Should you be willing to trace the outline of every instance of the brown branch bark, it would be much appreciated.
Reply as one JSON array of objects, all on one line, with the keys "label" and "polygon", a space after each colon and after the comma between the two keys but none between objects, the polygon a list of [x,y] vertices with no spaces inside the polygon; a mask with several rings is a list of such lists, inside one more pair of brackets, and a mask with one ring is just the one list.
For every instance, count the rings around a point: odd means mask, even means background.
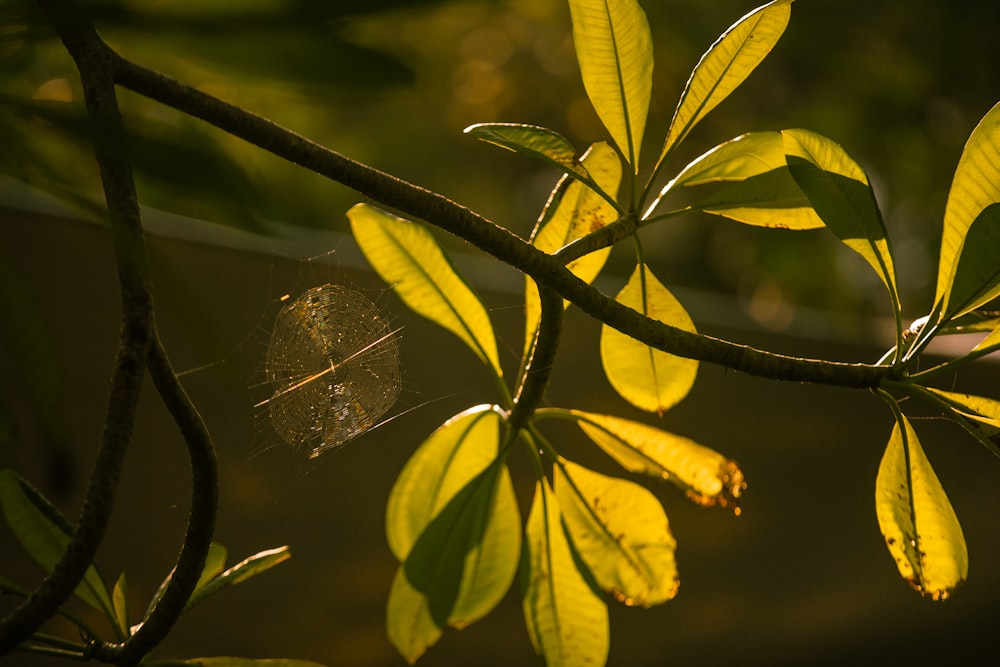
[{"label": "brown branch bark", "polygon": [[571,274],[559,259],[542,252],[509,231],[445,197],[355,161],[260,116],[122,58],[117,69],[119,85],[202,120],[267,151],[353,189],[382,205],[454,234],[531,277],[540,285],[552,289],[593,317],[653,347],[678,356],[718,364],[734,370],[773,379],[827,384],[858,388],[874,387],[892,372],[888,367],[865,364],[850,364],[783,356],[701,334],[684,331],[647,317],[613,300]]},{"label": "brown branch bark", "polygon": [[165,637],[181,613],[202,572],[214,530],[218,489],[217,470],[213,444],[204,423],[177,379],[157,335],[142,226],[131,165],[127,153],[127,139],[118,107],[114,79],[118,57],[101,41],[91,25],[71,0],[39,0],[39,5],[47,15],[77,65],[83,86],[86,107],[94,134],[94,148],[104,190],[122,297],[122,321],[118,350],[112,374],[103,435],[81,514],[69,545],[56,566],[23,603],[0,622],[0,656],[16,648],[53,615],[78,586],[102,542],[112,512],[123,463],[131,438],[144,369],[148,367],[155,385],[187,443],[192,465],[192,504],[187,533],[167,589],[136,634],[120,645],[95,645],[95,656],[120,665],[136,664]]}]

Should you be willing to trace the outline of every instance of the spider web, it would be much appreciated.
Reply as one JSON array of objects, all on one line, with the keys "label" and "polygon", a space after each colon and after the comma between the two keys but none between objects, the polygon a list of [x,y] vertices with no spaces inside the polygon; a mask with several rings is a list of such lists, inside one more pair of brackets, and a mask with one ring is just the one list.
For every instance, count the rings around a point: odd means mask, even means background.
[{"label": "spider web", "polygon": [[399,362],[398,330],[393,330],[374,303],[360,293],[340,285],[326,284],[309,289],[284,306],[277,316],[265,356],[265,382],[271,395],[255,405],[258,422],[265,424],[280,440],[313,458],[330,449],[339,447],[377,424],[395,402],[401,385]]}]

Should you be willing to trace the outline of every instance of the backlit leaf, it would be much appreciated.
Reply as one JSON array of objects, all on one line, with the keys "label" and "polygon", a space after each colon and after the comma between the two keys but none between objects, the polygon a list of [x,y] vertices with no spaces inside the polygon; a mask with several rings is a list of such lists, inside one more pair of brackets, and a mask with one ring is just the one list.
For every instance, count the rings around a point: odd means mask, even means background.
[{"label": "backlit leaf", "polygon": [[[0,470],[0,504],[10,530],[28,554],[47,572],[52,572],[70,542],[73,530],[71,525],[55,507],[38,491],[11,469]],[[112,623],[115,619],[114,607],[106,586],[96,567],[92,564],[87,570],[75,593],[79,598],[106,616]]]},{"label": "backlit leaf", "polygon": [[282,546],[277,548],[266,550],[250,556],[229,568],[195,591],[188,601],[186,608],[190,608],[222,589],[228,587],[236,585],[262,573],[291,558],[291,552],[288,546]]},{"label": "backlit leaf", "polygon": [[[946,205],[935,301],[939,312],[947,319],[971,310],[1000,294],[1000,277],[996,272],[1000,262],[1000,213],[997,205],[1000,201],[1000,102],[983,117],[969,137],[957,166]],[[974,233],[979,239],[968,238]]]},{"label": "backlit leaf", "polygon": [[981,341],[974,349],[974,351],[983,351],[1000,349],[1000,323],[995,323],[999,325],[990,332],[988,336]]},{"label": "backlit leaf", "polygon": [[195,588],[195,592],[201,589],[225,570],[225,566],[228,555],[227,549],[221,544],[213,541],[210,545],[204,568]]},{"label": "backlit leaf", "polygon": [[634,173],[638,173],[639,156],[651,94],[653,62],[652,44],[646,16],[636,0],[569,0],[573,29],[573,37],[584,86],[595,110],[628,162],[632,165]]},{"label": "backlit leaf", "polygon": [[485,363],[490,366],[498,377],[503,377],[493,329],[487,313],[480,300],[451,264],[429,232],[420,225],[397,217],[365,204],[357,204],[348,213],[354,238],[374,270],[392,287],[407,306],[455,334]]},{"label": "backlit leaf", "polygon": [[626,604],[648,607],[671,599],[676,593],[679,582],[675,557],[676,542],[670,530],[667,517],[659,501],[646,489],[632,482],[602,475],[563,459],[554,471],[554,490],[563,512],[563,519],[577,551],[601,587]]},{"label": "backlit leaf", "polygon": [[412,455],[397,479],[390,493],[386,511],[386,530],[388,543],[397,561],[405,561],[414,543],[430,522],[460,490],[492,464],[498,456],[500,416],[491,405],[481,405],[469,409],[451,418],[429,436]]},{"label": "backlit leaf", "polygon": [[945,320],[967,313],[985,304],[1000,295],[1000,203],[994,203],[984,209],[969,227],[956,265],[954,277],[944,313]]},{"label": "backlit leaf", "polygon": [[589,178],[587,170],[578,162],[576,151],[567,139],[555,131],[542,127],[532,125],[508,123],[482,123],[467,127],[463,132],[483,141],[523,154],[539,159],[552,165],[571,176]]},{"label": "backlit leaf", "polygon": [[520,548],[520,520],[509,474],[499,455],[500,416],[493,406],[477,406],[458,415],[434,432],[410,459],[393,488],[387,510],[387,537],[394,555],[403,562],[394,582],[386,612],[389,637],[403,657],[412,662],[437,641],[444,626],[465,627],[493,609],[509,588],[515,574]]},{"label": "backlit leaf", "polygon": [[493,464],[456,493],[427,526],[417,539],[402,566],[391,591],[387,614],[387,623],[390,639],[405,658],[412,662],[436,641],[445,625],[463,628],[489,613],[505,595],[514,578],[521,547],[521,528],[517,504],[509,474],[502,460],[498,458]]},{"label": "backlit leaf", "polygon": [[[693,386],[699,362],[675,356],[648,346],[608,326],[602,325],[600,346],[603,368],[610,383],[623,398],[640,409],[661,414],[684,398]],[[695,332],[694,324],[687,312],[676,299],[654,276],[645,265],[639,264],[627,283],[617,296],[616,301],[654,319],[687,331]]]},{"label": "backlit leaf", "polygon": [[727,30],[705,53],[693,71],[685,87],[676,110],[656,168],[676,144],[683,140],[694,126],[739,86],[771,51],[786,28],[790,16],[791,0],[776,0],[752,11]]},{"label": "backlit leaf", "polygon": [[[556,186],[540,218],[532,237],[532,243],[543,252],[554,253],[570,243],[617,220],[618,214],[614,207],[591,188],[577,180],[564,177]],[[621,161],[614,149],[604,142],[591,145],[581,161],[597,186],[613,196],[619,189],[622,174]],[[605,248],[568,263],[568,268],[586,282],[591,283],[600,272],[610,252],[610,248]],[[526,309],[526,347],[531,344],[540,313],[540,305],[537,289],[531,277],[526,277],[525,297]]]},{"label": "backlit leaf", "polygon": [[608,611],[604,602],[593,589],[578,567],[562,524],[559,505],[546,480],[537,482],[534,498],[526,526],[526,552],[522,562],[523,609],[529,636],[535,649],[544,659],[547,667],[569,667],[605,664],[609,647]]},{"label": "backlit leaf", "polygon": [[112,592],[112,600],[115,622],[116,631],[119,637],[123,639],[130,635],[130,625],[128,619],[127,590],[127,582],[125,573],[123,571],[117,580]]},{"label": "backlit leaf", "polygon": [[935,600],[946,599],[966,578],[968,570],[968,556],[963,533],[953,509],[922,449],[915,433],[905,417],[899,416],[902,422],[895,425],[879,468],[876,483],[876,508],[879,525],[889,550],[902,577],[921,593]]},{"label": "backlit leaf", "polygon": [[691,440],[642,423],[615,417],[573,410],[569,411],[585,434],[627,470],[670,481],[685,491],[690,498],[699,504],[738,508],[739,499],[746,486],[743,475],[737,464],[718,453]]},{"label": "backlit leaf", "polygon": [[755,132],[742,135],[713,148],[692,162],[664,187],[657,199],[644,216],[648,218],[666,195],[678,186],[694,186],[712,183],[722,183],[709,196],[691,207],[745,223],[764,227],[794,229],[809,229],[824,226],[787,168],[782,137],[779,132]]},{"label": "backlit leaf", "polygon": [[386,614],[388,638],[398,652],[409,664],[413,664],[427,649],[435,644],[443,633],[443,624],[439,625],[432,616],[428,598],[410,583],[402,565],[394,577],[388,600]]},{"label": "backlit leaf", "polygon": [[953,410],[952,414],[959,422],[965,428],[994,454],[1000,457],[1000,401],[989,398],[967,394],[945,391],[927,386],[927,390],[939,398]]},{"label": "backlit leaf", "polygon": [[817,134],[804,130],[786,130],[782,132],[788,168],[824,223],[843,243],[863,257],[875,270],[892,295],[894,305],[898,304],[898,294],[892,254],[886,230],[871,187],[863,170],[839,145]]}]

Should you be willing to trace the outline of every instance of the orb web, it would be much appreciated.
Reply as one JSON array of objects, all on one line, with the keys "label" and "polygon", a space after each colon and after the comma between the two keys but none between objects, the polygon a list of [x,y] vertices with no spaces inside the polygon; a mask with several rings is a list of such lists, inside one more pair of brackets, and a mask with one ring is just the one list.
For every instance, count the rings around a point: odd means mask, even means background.
[{"label": "orb web", "polygon": [[265,412],[271,428],[280,440],[315,457],[327,450],[341,445],[376,425],[396,401],[400,385],[398,331],[392,329],[375,305],[362,294],[339,285],[325,284],[310,289],[286,305],[277,316],[265,356],[265,378],[273,393],[254,407]]}]

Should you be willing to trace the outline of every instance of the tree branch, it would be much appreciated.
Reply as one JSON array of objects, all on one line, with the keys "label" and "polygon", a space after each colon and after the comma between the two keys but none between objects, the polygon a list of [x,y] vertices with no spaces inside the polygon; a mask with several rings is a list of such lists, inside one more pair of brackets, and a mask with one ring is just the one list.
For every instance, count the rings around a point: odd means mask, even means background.
[{"label": "tree branch", "polygon": [[89,567],[102,540],[111,514],[126,450],[131,437],[144,368],[153,333],[153,316],[148,277],[145,268],[145,250],[131,167],[123,154],[124,133],[114,92],[113,73],[114,56],[72,4],[58,0],[39,0],[39,4],[48,16],[80,70],[88,114],[94,130],[95,153],[104,187],[112,238],[117,258],[122,300],[122,321],[118,349],[112,373],[102,441],[76,530],[65,552],[53,570],[21,605],[0,622],[0,655],[5,654],[20,644],[58,609],[73,592]]},{"label": "tree branch", "polygon": [[[253,113],[126,60],[120,58],[117,82],[126,88],[202,120],[267,151],[349,187],[387,207],[450,232],[531,277],[541,286],[549,287],[593,317],[653,347],[675,355],[716,364],[746,373],[773,379],[828,384],[858,388],[874,387],[892,372],[889,367],[795,358],[771,353],[705,335],[684,331],[654,320],[620,304],[577,278],[558,260],[482,216],[438,194],[355,161]],[[625,224],[610,229],[609,238],[624,230]]]},{"label": "tree branch", "polygon": [[94,658],[121,665],[136,664],[166,637],[182,613],[201,575],[213,536],[217,511],[218,489],[217,459],[211,437],[200,416],[174,372],[161,342],[157,336],[151,349],[148,366],[153,382],[186,442],[191,460],[192,478],[192,502],[185,539],[175,567],[164,592],[134,635],[123,643],[97,645],[94,652]]},{"label": "tree branch", "polygon": [[508,422],[514,432],[525,425],[543,397],[547,389],[563,329],[564,313],[563,299],[550,288],[538,287],[541,311],[538,327],[532,345],[531,353],[522,377]]},{"label": "tree branch", "polygon": [[112,374],[102,442],[78,524],[68,546],[55,568],[20,606],[0,622],[0,656],[17,647],[54,614],[76,588],[94,559],[110,519],[125,455],[131,437],[144,370],[147,365],[155,385],[188,445],[193,475],[192,506],[185,540],[166,590],[136,634],[120,645],[95,645],[95,656],[122,665],[136,664],[165,637],[181,613],[202,572],[214,530],[218,490],[216,457],[209,433],[173,371],[156,332],[142,226],[131,166],[127,153],[127,140],[117,103],[114,79],[118,57],[103,43],[87,20],[71,0],[38,0],[77,65],[84,90],[85,102],[94,132],[94,146],[104,188],[122,295],[122,325],[116,362]]}]

